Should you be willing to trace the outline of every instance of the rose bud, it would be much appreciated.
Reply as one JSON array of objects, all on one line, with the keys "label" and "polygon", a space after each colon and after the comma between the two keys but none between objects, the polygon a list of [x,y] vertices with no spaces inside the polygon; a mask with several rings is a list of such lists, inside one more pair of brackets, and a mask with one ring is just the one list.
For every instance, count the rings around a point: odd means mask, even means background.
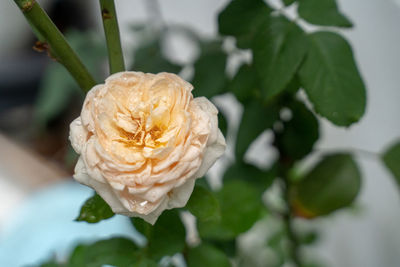
[{"label": "rose bud", "polygon": [[92,88],[87,94],[80,116],[70,124],[70,140],[74,150],[81,155],[75,168],[74,178],[79,182],[93,188],[109,205],[115,213],[122,214],[132,217],[140,217],[153,225],[163,210],[185,206],[193,190],[196,179],[204,176],[207,171],[224,152],[226,145],[224,137],[218,127],[217,108],[205,97],[193,97],[192,92],[193,86],[176,75],[168,73],[151,74],[138,72],[121,72],[108,77],[105,82]]}]

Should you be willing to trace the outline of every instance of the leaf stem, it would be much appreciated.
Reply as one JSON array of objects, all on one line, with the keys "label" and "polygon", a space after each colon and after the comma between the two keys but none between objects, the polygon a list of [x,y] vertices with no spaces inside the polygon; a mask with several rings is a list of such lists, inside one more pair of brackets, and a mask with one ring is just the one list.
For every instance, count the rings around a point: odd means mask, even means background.
[{"label": "leaf stem", "polygon": [[100,0],[100,4],[103,23],[104,30],[106,38],[108,51],[109,62],[110,72],[111,74],[125,70],[125,66],[123,56],[121,44],[118,24],[116,11],[115,8],[114,0]]},{"label": "leaf stem", "polygon": [[31,26],[35,34],[40,41],[41,42],[46,42],[49,47],[49,51],[52,57],[53,57],[62,64],[63,64],[84,91],[89,91],[96,83],[91,75],[67,42],[62,34],[45,12],[35,0],[14,0]]}]

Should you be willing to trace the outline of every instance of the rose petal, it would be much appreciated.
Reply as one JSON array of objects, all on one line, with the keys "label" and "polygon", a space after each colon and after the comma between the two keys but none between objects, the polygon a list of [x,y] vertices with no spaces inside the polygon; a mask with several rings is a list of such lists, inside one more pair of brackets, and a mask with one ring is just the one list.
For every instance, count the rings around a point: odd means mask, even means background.
[{"label": "rose petal", "polygon": [[93,188],[108,204],[112,209],[114,213],[124,213],[129,211],[124,207],[119,199],[115,193],[108,184],[102,183],[95,180],[88,175],[85,165],[81,157],[80,157],[75,168],[74,179],[80,183],[88,186]]}]

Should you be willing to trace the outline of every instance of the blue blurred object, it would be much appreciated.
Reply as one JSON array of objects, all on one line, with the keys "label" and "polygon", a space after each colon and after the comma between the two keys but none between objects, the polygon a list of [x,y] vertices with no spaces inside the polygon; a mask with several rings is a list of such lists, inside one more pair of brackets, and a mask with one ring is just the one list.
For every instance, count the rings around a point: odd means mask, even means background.
[{"label": "blue blurred object", "polygon": [[7,227],[1,232],[0,241],[0,266],[14,267],[39,265],[41,263],[54,257],[59,260],[65,259],[77,243],[90,243],[100,239],[109,238],[113,236],[123,236],[137,241],[138,242],[144,242],[141,237],[132,226],[127,218],[123,216],[115,216],[109,219],[96,224],[89,224],[85,222],[75,222],[74,220],[77,216],[81,206],[87,198],[93,195],[93,190],[72,181],[68,181],[47,188],[30,196],[11,220]]}]

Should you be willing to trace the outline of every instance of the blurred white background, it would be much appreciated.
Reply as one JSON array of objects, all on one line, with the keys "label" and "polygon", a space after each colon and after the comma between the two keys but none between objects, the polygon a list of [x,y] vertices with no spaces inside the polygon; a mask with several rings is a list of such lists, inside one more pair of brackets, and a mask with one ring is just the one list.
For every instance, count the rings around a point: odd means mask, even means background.
[{"label": "blurred white background", "polygon": [[[366,114],[361,122],[347,129],[338,129],[323,119],[322,138],[317,145],[318,149],[325,151],[354,148],[379,153],[388,145],[400,137],[400,125],[399,121],[400,107],[400,54],[399,50],[400,38],[400,0],[339,0],[340,8],[355,24],[354,29],[342,31],[352,44],[356,59],[367,86],[368,94],[368,105]],[[379,159],[369,154],[359,152],[356,157],[362,168],[364,182],[361,195],[358,199],[359,211],[356,215],[348,211],[340,212],[326,219],[313,222],[322,232],[322,239],[314,249],[330,266],[375,267],[379,266],[394,267],[400,266],[400,232],[398,228],[400,217],[400,191],[390,174],[378,163]],[[205,36],[217,34],[216,15],[228,1],[224,0],[159,0],[163,19],[167,23],[182,23],[191,26]],[[14,5],[13,1],[0,1],[0,58],[19,45],[19,42],[30,30],[22,15]],[[12,181],[13,177],[8,174],[4,161],[0,161],[0,235],[1,228],[19,207],[28,191]],[[143,21],[148,18],[148,8],[143,0],[117,0],[117,6],[124,49],[133,44],[128,33],[130,22]],[[98,1],[92,0],[93,10],[97,17],[97,30],[102,34],[101,22],[98,16]],[[183,50],[176,53],[189,53]]]}]

